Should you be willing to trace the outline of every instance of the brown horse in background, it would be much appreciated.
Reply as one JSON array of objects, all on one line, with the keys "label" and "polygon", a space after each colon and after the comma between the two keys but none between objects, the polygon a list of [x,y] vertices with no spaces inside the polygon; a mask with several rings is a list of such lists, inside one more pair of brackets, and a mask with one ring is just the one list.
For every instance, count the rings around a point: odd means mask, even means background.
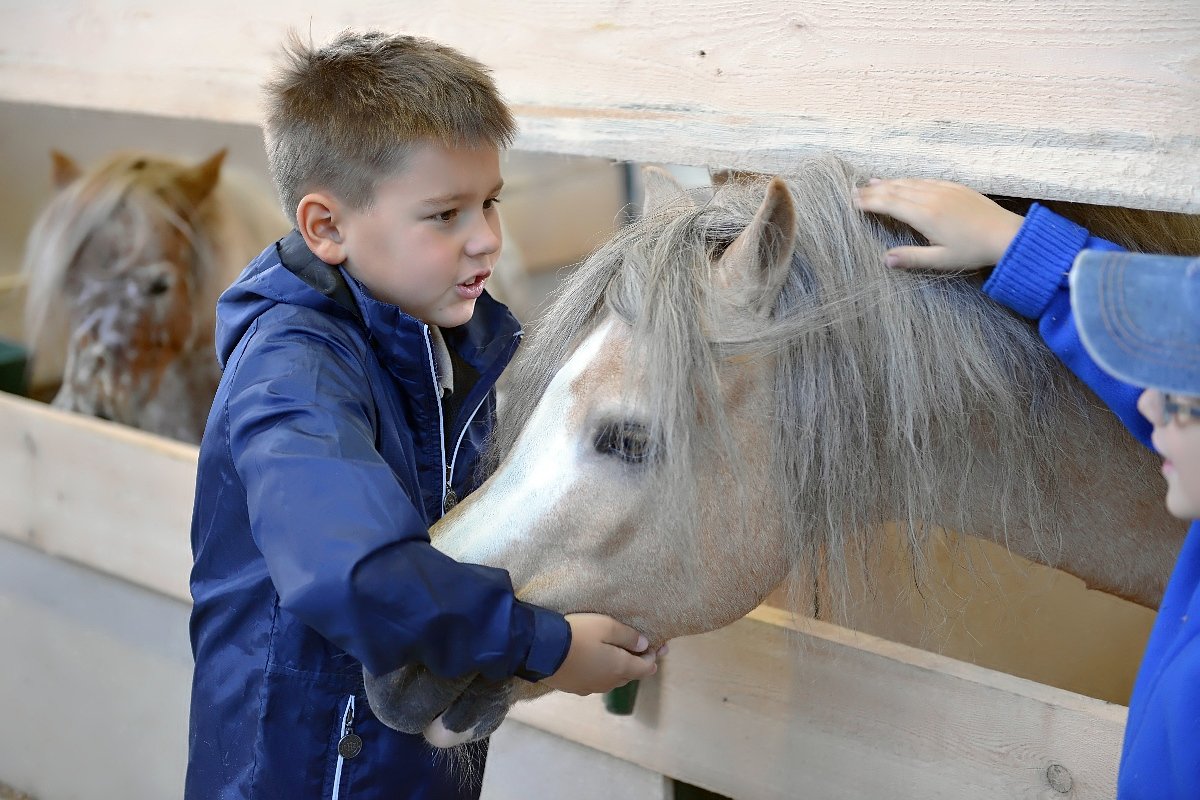
[{"label": "brown horse in background", "polygon": [[36,220],[27,242],[24,265],[27,278],[26,335],[36,360],[63,364],[61,383],[52,403],[57,407],[104,418],[184,441],[198,443],[219,376],[213,345],[216,298],[259,251],[288,228],[274,198],[244,180],[222,176],[224,149],[196,166],[142,152],[116,153],[85,172],[62,153],[52,153],[57,194]]}]

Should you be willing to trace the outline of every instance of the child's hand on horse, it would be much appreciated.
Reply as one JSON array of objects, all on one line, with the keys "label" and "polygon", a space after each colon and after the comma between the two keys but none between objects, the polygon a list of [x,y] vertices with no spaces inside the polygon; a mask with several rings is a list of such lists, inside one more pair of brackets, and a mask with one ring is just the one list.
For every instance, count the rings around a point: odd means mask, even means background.
[{"label": "child's hand on horse", "polygon": [[631,681],[652,675],[657,671],[656,656],[666,651],[662,647],[656,652],[648,651],[648,640],[637,631],[607,616],[589,613],[566,614],[572,635],[569,651],[559,670],[542,681],[556,689],[580,695],[610,691]]},{"label": "child's hand on horse", "polygon": [[965,186],[947,181],[915,179],[873,180],[855,190],[854,205],[863,211],[890,216],[911,226],[929,241],[930,245],[896,247],[887,251],[885,262],[888,266],[946,272],[966,271],[993,266],[1001,259],[1023,222],[1023,217],[1001,207],[985,196]]}]

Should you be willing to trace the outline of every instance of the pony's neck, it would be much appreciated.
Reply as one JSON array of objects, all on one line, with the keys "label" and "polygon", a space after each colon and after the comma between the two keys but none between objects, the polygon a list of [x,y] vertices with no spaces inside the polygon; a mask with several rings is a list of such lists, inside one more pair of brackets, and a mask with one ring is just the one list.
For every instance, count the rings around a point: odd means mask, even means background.
[{"label": "pony's neck", "polygon": [[[966,529],[976,536],[989,539],[1032,561],[1051,566],[1082,579],[1089,588],[1112,594],[1150,608],[1158,607],[1187,526],[1169,515],[1164,506],[1164,488],[1157,476],[1157,458],[1135,441],[1111,414],[1100,412],[1091,415],[1088,432],[1063,428],[1057,447],[1062,456],[1048,477],[1040,529],[1035,531],[1029,520],[1010,520],[1006,527],[996,517],[993,506],[970,509]],[[971,483],[984,488],[1005,464],[984,462]]]}]

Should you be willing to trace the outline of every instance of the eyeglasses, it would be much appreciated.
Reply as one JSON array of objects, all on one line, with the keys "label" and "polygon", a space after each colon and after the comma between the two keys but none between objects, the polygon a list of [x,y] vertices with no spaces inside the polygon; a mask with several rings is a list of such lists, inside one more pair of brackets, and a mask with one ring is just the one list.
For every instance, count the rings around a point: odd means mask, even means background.
[{"label": "eyeglasses", "polygon": [[1165,424],[1173,419],[1181,426],[1200,420],[1200,398],[1189,397],[1160,392],[1162,417]]}]

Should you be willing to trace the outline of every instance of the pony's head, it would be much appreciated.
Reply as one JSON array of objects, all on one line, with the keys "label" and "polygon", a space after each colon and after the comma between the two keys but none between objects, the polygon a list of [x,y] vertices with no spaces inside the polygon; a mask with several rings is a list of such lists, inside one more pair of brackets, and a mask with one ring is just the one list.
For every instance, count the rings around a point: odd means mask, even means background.
[{"label": "pony's head", "polygon": [[[167,159],[138,153],[117,153],[88,171],[81,171],[66,155],[53,153],[57,193],[38,218],[28,239],[24,266],[29,282],[25,322],[34,351],[66,340],[66,367],[57,405],[136,426],[143,425],[139,410],[168,382],[182,380],[169,372],[190,351],[210,338],[217,290],[212,284],[208,242],[199,233],[206,202],[218,183],[225,150],[195,166]],[[211,382],[215,380],[215,365],[206,363]],[[211,394],[212,386],[188,387]]]},{"label": "pony's head", "polygon": [[[645,633],[653,643],[722,627],[752,610],[796,568],[837,577],[883,523],[896,521],[916,546],[929,524],[970,531],[975,524],[1040,528],[1039,505],[1063,420],[1082,404],[1030,327],[985,299],[966,278],[899,273],[884,266],[883,252],[913,236],[854,210],[850,193],[861,177],[835,158],[814,160],[788,179],[735,180],[698,199],[652,171],[643,216],[589,258],[563,287],[522,352],[491,452],[492,476],[433,528],[433,544],[457,560],[506,568],[521,599],[564,612],[608,613]],[[367,681],[373,708],[388,723],[446,745],[485,735],[501,721],[507,700],[539,693],[525,682],[466,691],[407,670]],[[425,696],[417,703],[404,688],[417,686]],[[983,480],[989,492],[972,491]]]}]

